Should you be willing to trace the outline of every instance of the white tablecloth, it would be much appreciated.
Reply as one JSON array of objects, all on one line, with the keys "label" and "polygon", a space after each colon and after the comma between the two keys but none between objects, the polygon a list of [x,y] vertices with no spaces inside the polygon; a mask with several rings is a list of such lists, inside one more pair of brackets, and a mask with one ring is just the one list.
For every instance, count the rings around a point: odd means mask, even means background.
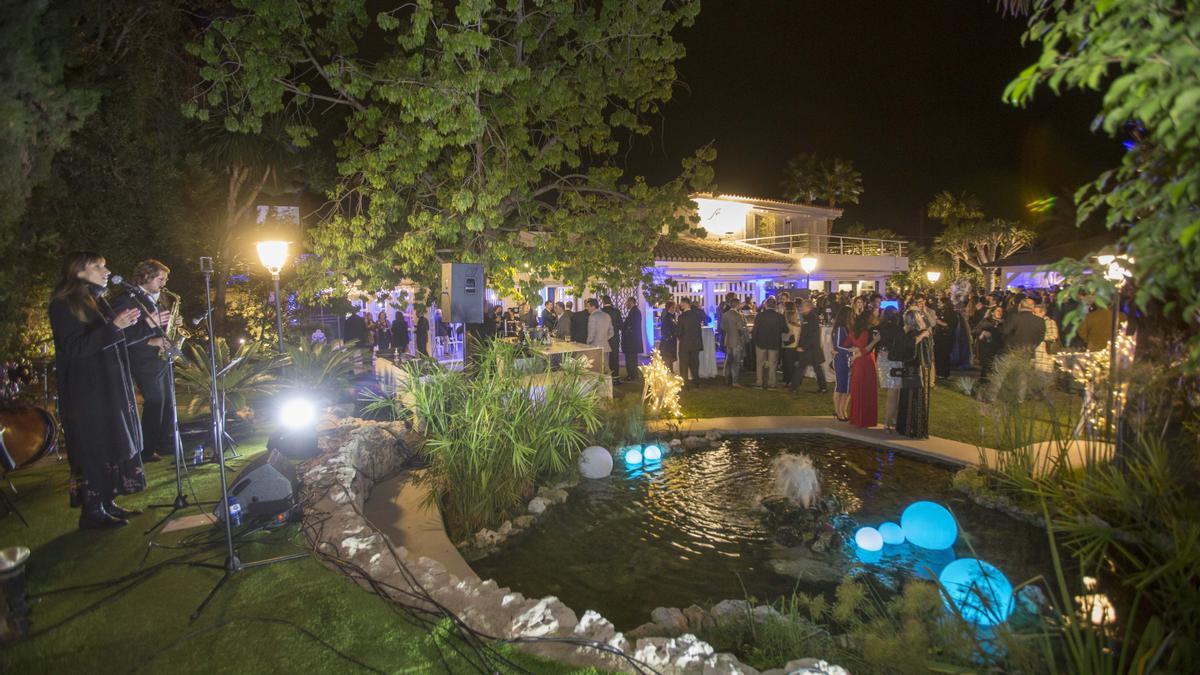
[{"label": "white tablecloth", "polygon": [[699,374],[700,378],[712,378],[717,376],[715,334],[714,329],[707,327],[702,327],[702,341],[703,349],[700,353],[699,364]]}]

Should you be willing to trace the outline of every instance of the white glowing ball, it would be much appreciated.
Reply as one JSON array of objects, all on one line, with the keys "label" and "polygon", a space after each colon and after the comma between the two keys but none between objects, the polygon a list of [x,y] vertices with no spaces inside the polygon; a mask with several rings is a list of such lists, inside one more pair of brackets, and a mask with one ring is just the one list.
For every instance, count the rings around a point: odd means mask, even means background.
[{"label": "white glowing ball", "polygon": [[883,547],[884,541],[882,536],[876,528],[870,527],[863,527],[855,532],[855,542],[858,547],[867,551],[880,551]]},{"label": "white glowing ball", "polygon": [[626,450],[624,457],[626,464],[631,465],[642,465],[644,457],[641,451],[638,447],[633,447]]},{"label": "white glowing ball", "polygon": [[581,475],[588,479],[599,479],[607,477],[611,474],[613,467],[613,458],[606,448],[596,446],[592,446],[585,449],[581,454],[578,460],[578,465]]},{"label": "white glowing ball", "polygon": [[662,451],[657,445],[648,445],[642,452],[643,459],[648,462],[661,460],[662,455]]},{"label": "white glowing ball", "polygon": [[905,536],[903,530],[898,524],[891,522],[886,522],[880,525],[878,529],[882,537],[885,544],[892,545],[898,545],[905,543]]},{"label": "white glowing ball", "polygon": [[927,501],[919,501],[911,504],[903,511],[900,524],[906,539],[913,545],[928,549],[938,550],[952,547],[957,539],[958,531],[956,522],[950,511],[940,504]]},{"label": "white glowing ball", "polygon": [[279,421],[282,426],[293,429],[303,428],[311,426],[315,423],[317,416],[316,406],[312,401],[301,398],[295,398],[285,401],[279,408]]}]

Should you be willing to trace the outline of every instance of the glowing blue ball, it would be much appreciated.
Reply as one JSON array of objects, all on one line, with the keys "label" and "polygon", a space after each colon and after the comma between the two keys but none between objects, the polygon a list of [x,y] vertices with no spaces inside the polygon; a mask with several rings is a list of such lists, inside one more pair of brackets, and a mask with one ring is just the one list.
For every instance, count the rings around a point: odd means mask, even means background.
[{"label": "glowing blue ball", "polygon": [[624,459],[627,465],[640,465],[643,461],[643,455],[639,448],[634,447],[629,449],[625,452]]},{"label": "glowing blue ball", "polygon": [[879,531],[872,527],[862,527],[855,532],[855,541],[858,547],[867,551],[881,551],[884,541]]},{"label": "glowing blue ball", "polygon": [[900,524],[904,537],[913,545],[928,549],[944,549],[952,547],[957,538],[958,530],[956,522],[951,512],[942,505],[927,501],[919,501],[911,504],[903,511]]},{"label": "glowing blue ball", "polygon": [[890,545],[898,545],[905,543],[905,536],[901,527],[895,523],[891,522],[885,522],[879,526],[878,530],[882,537],[884,543]]},{"label": "glowing blue ball", "polygon": [[650,462],[660,460],[662,456],[662,451],[657,445],[649,445],[643,450],[642,454],[645,461]]},{"label": "glowing blue ball", "polygon": [[994,626],[1006,621],[1014,609],[1014,599],[1012,585],[1002,572],[987,562],[971,558],[964,558],[953,561],[940,572],[939,581],[945,591],[944,601],[949,609],[958,611],[964,619],[980,626]]}]

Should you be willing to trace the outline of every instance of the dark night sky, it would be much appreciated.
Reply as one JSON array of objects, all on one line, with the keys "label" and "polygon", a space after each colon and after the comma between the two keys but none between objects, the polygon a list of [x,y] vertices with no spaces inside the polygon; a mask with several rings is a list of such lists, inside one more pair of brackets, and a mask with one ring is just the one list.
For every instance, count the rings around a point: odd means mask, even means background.
[{"label": "dark night sky", "polygon": [[[863,175],[864,191],[860,204],[847,209],[844,219],[917,236],[924,206],[941,189],[976,192],[989,214],[1020,218],[1026,201],[1055,192],[1065,195],[1120,159],[1120,143],[1088,130],[1099,104],[1098,95],[1071,93],[1059,98],[1042,91],[1029,109],[1016,109],[1000,101],[1005,85],[1036,58],[1037,49],[1019,44],[1025,19],[1001,16],[992,0],[704,0],[696,25],[678,33],[689,54],[678,66],[684,86],[664,109],[651,138],[639,140],[629,156],[629,169],[662,180],[678,170],[678,159],[711,140],[717,149],[716,178],[719,191],[778,198],[778,182],[788,158],[802,150],[851,159]],[[925,223],[925,236],[938,228],[937,222]]]}]

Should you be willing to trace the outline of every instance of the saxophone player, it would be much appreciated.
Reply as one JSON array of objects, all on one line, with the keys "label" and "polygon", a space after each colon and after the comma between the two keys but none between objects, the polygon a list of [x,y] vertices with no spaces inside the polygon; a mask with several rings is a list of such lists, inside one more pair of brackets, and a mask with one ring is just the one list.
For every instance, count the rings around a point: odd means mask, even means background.
[{"label": "saxophone player", "polygon": [[130,370],[142,399],[141,422],[143,445],[142,458],[144,462],[158,461],[163,455],[174,455],[173,407],[175,403],[171,388],[169,362],[162,357],[162,350],[165,344],[158,331],[159,326],[166,330],[171,315],[170,308],[164,306],[163,290],[168,280],[170,271],[166,265],[154,259],[146,259],[135,267],[129,281],[140,290],[128,290],[113,302],[118,311],[127,308],[136,308],[142,310],[142,319],[124,331],[129,346]]}]

